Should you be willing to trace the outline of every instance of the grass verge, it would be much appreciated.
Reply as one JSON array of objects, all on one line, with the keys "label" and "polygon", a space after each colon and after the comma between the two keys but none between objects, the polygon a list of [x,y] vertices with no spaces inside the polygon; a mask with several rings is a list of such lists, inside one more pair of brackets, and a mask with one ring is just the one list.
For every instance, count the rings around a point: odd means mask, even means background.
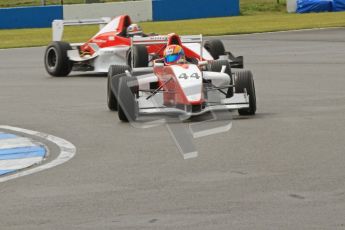
[{"label": "grass verge", "polygon": [[[316,28],[339,27],[345,27],[345,12],[331,13],[292,14],[276,12],[245,16],[217,18],[204,19],[186,20],[166,22],[145,22],[140,24],[145,32],[155,32],[161,34],[167,34],[173,32],[181,35],[186,34],[220,35],[241,34],[259,32],[267,32],[288,30]],[[48,44],[51,40],[51,28],[45,28],[43,29],[30,29],[8,30],[0,30],[0,48],[26,47],[31,46],[43,46]],[[65,32],[64,40],[71,42],[81,42],[85,41],[98,31],[98,26],[81,26],[79,27],[66,27]]]},{"label": "grass verge", "polygon": [[277,3],[277,0],[240,0],[240,3],[241,15],[253,15],[262,14],[270,12],[278,12],[285,13],[286,11],[286,0],[279,0]]}]

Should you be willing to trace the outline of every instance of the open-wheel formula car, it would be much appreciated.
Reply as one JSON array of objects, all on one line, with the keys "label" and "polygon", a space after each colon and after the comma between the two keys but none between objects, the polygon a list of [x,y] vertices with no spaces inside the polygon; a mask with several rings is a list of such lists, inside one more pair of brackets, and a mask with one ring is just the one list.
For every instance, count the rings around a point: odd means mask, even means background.
[{"label": "open-wheel formula car", "polygon": [[[231,63],[238,67],[239,63],[234,63],[224,51],[220,53],[217,60],[211,59],[206,59],[213,54],[203,47],[202,35],[180,36],[174,34],[166,36],[160,36],[144,38],[133,38],[131,47],[141,47],[142,53],[136,57],[132,54],[132,66],[143,60],[147,61],[150,55],[143,44],[163,45],[167,49],[175,45],[184,49],[184,61],[172,64],[167,64],[165,60],[158,57],[153,62],[152,67],[141,68],[133,67],[126,65],[112,65],[109,70],[108,76],[107,99],[109,110],[118,111],[119,119],[123,121],[136,121],[141,115],[150,114],[178,114],[190,116],[199,115],[209,111],[217,111],[238,110],[240,115],[254,115],[256,111],[256,98],[254,82],[251,71],[243,70],[232,72]],[[163,53],[167,53],[166,49]],[[191,49],[194,54],[191,54]],[[138,58],[141,60],[134,60]]]},{"label": "open-wheel formula car", "polygon": [[[142,33],[142,32],[139,26],[133,23],[128,15],[123,15],[113,18],[90,19],[76,20],[54,20],[52,28],[53,30],[53,42],[50,43],[46,49],[44,60],[45,68],[48,73],[53,76],[66,76],[72,71],[91,71],[99,73],[107,73],[110,65],[114,64],[125,65],[128,63],[128,55],[131,41],[130,36],[149,36]],[[62,41],[64,26],[85,25],[92,25],[95,24],[100,24],[100,31],[85,43],[69,43]],[[134,29],[130,35],[129,30],[133,24],[139,28],[132,28]],[[135,31],[135,29],[139,30],[141,31]]]}]

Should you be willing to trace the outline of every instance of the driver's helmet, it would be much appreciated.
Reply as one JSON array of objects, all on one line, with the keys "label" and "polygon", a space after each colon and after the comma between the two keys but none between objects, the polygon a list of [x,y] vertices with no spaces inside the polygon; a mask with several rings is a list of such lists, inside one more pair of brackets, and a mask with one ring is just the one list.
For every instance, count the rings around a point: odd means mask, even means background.
[{"label": "driver's helmet", "polygon": [[165,64],[171,65],[169,64],[175,64],[184,63],[185,61],[185,54],[181,46],[177,45],[168,45],[164,51],[164,60]]},{"label": "driver's helmet", "polygon": [[138,36],[142,36],[143,33],[141,27],[139,25],[135,24],[132,24],[127,27],[127,31],[126,32],[128,37]]}]

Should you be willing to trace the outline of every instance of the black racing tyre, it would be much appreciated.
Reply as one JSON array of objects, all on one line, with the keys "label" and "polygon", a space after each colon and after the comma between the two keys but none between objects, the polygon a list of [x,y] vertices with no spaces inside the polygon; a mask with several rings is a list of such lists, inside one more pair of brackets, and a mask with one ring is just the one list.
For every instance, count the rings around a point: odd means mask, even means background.
[{"label": "black racing tyre", "polygon": [[129,122],[134,121],[137,119],[138,115],[138,103],[137,105],[135,94],[136,96],[136,89],[135,84],[137,84],[136,80],[134,77],[130,78],[125,76],[120,78],[119,84],[118,103],[118,116],[121,121],[125,122]]},{"label": "black racing tyre", "polygon": [[[210,71],[215,72],[219,72],[221,71],[223,66],[226,66],[225,73],[229,75],[230,79],[230,85],[234,84],[233,83],[233,80],[231,68],[230,64],[228,60],[213,60],[215,61],[210,61],[207,66],[207,70]],[[226,97],[228,98],[233,96],[233,87],[229,87],[231,88],[228,88]]]},{"label": "black racing tyre", "polygon": [[205,42],[204,47],[211,55],[215,60],[219,59],[220,54],[221,55],[225,55],[225,49],[222,41],[217,39],[213,39],[215,40],[209,40]]},{"label": "black racing tyre", "polygon": [[48,73],[52,76],[58,77],[62,76],[66,76],[71,72],[73,65],[73,64],[69,59],[67,55],[67,51],[72,49],[69,43],[59,41],[55,41],[55,42],[50,43],[46,49],[44,59],[45,68]]},{"label": "black racing tyre", "polygon": [[[117,111],[118,107],[118,103],[114,92],[113,91],[112,86],[112,82],[118,83],[117,84],[113,84],[113,88],[114,86],[117,90],[118,88],[120,76],[124,76],[120,74],[124,74],[126,70],[130,70],[130,67],[126,65],[111,65],[109,68],[108,74],[107,87],[107,102],[108,108],[112,111]],[[114,81],[113,78],[116,78]]]},{"label": "black racing tyre", "polygon": [[239,109],[238,111],[239,115],[255,115],[256,111],[256,97],[254,81],[253,77],[252,72],[248,70],[243,70],[245,71],[236,71],[235,74],[235,92],[238,93],[244,93],[244,92],[246,88],[247,93],[249,96],[249,108],[243,109]]},{"label": "black racing tyre", "polygon": [[[127,64],[133,68],[144,67],[148,67],[149,63],[149,57],[148,52],[146,46],[140,45],[136,45],[138,46],[133,46],[131,50],[127,53]],[[132,51],[133,53],[133,57],[134,59],[132,64]]]}]

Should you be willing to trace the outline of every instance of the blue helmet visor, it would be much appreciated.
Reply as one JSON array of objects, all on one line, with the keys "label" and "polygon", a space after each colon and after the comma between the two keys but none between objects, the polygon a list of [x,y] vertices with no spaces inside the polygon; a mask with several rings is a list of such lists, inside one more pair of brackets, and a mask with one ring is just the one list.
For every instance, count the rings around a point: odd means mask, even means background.
[{"label": "blue helmet visor", "polygon": [[171,63],[175,62],[179,60],[181,56],[181,54],[170,54],[172,55],[167,55],[165,58],[165,62],[167,63]]}]

